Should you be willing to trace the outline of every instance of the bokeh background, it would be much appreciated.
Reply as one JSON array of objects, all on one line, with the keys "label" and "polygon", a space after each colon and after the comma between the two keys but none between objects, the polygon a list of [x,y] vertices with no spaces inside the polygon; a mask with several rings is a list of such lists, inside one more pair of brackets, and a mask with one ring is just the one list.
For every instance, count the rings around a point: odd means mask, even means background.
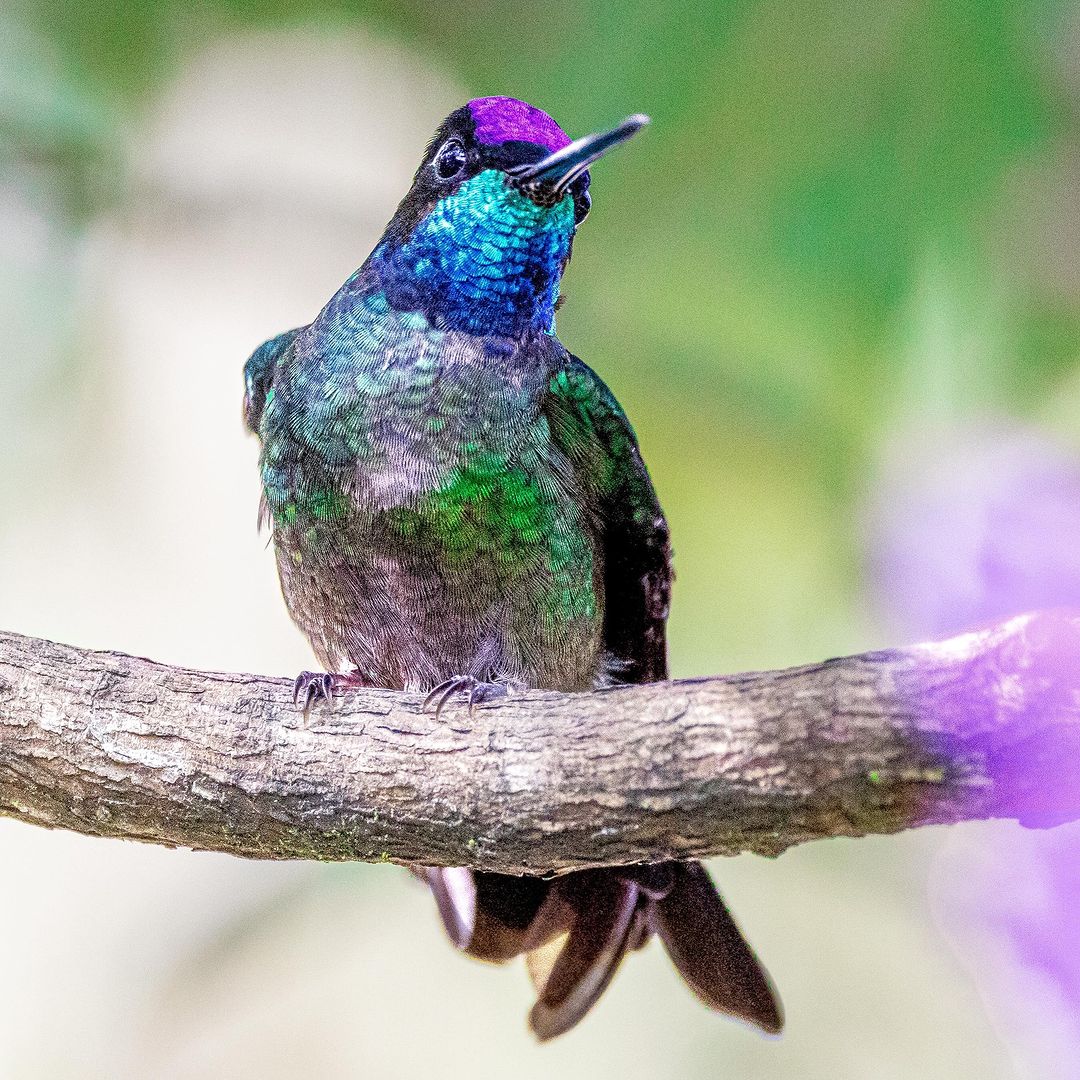
[{"label": "bokeh background", "polygon": [[[654,126],[594,170],[594,210],[576,245],[559,335],[607,378],[633,418],[674,531],[678,576],[670,638],[675,675],[770,667],[946,634],[1030,607],[1080,600],[1080,10],[1059,0],[836,0],[830,3],[730,0],[722,4],[371,0],[207,0],[194,4],[5,0],[0,12],[0,618],[3,628],[192,665],[293,675],[311,657],[287,618],[257,518],[256,446],[240,430],[241,363],[263,338],[308,320],[370,250],[439,119],[469,97],[502,92],[534,101],[579,134],[643,109]],[[1003,823],[803,847],[773,862],[745,856],[712,867],[783,992],[790,1026],[773,1042],[702,1011],[654,948],[632,959],[585,1025],[549,1047],[534,1046],[523,1025],[531,994],[523,969],[488,969],[452,954],[426,893],[396,867],[274,865],[47,833],[0,820],[0,1077],[11,1078],[544,1077],[994,1080],[1080,1076],[1080,832],[1036,833]]]}]

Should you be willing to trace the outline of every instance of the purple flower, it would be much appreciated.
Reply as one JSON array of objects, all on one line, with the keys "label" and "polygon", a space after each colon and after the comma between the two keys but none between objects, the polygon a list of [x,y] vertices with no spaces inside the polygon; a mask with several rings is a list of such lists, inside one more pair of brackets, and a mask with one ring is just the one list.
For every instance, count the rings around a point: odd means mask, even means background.
[{"label": "purple flower", "polygon": [[[1012,427],[960,429],[894,447],[870,518],[871,588],[886,618],[904,640],[940,638],[1040,608],[1080,608],[1080,461],[1037,434]],[[1048,832],[1003,826],[953,829],[935,866],[932,889],[939,919],[983,996],[986,1008],[1013,1054],[1021,1076],[1080,1077],[1080,828],[1074,825]],[[1080,684],[1075,623],[1054,618],[1039,621],[1038,665],[1031,665],[1023,648],[1007,652],[990,674],[1007,709],[1010,699],[1033,735],[1055,716]],[[1027,807],[1028,821],[1050,823],[1054,809],[1045,805],[1044,792],[1066,780],[1080,785],[1080,761],[1075,753],[1035,753],[1022,736],[988,762],[1002,793]],[[1046,777],[1047,784],[1030,783],[1031,775]]]}]

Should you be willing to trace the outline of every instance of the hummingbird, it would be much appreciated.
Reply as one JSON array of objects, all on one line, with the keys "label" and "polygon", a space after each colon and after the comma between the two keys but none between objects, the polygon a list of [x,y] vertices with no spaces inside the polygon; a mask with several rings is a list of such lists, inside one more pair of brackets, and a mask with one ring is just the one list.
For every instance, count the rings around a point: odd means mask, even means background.
[{"label": "hummingbird", "polygon": [[[555,336],[560,287],[578,228],[590,212],[590,166],[648,123],[637,114],[605,132],[571,140],[549,114],[516,98],[484,96],[452,112],[436,131],[406,193],[375,249],[310,323],[274,337],[256,350],[244,366],[246,426],[261,439],[261,520],[269,522],[285,604],[324,668],[298,676],[294,696],[305,708],[353,685],[424,693],[437,714],[452,699],[473,706],[525,688],[573,692],[667,679],[666,625],[673,574],[668,526],[627,416],[605,383]],[[597,1001],[626,954],[658,936],[687,985],[709,1006],[775,1034],[782,1028],[781,1009],[768,976],[699,862],[672,862],[583,870],[548,879],[459,868],[421,868],[452,943],[469,955],[497,963],[524,955],[538,995],[528,1021],[541,1041],[568,1031]]]}]

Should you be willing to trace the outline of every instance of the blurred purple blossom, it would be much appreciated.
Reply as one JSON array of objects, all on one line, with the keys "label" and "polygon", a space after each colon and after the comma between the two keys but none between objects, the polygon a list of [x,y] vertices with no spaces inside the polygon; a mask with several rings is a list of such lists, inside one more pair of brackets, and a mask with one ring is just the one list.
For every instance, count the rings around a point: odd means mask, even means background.
[{"label": "blurred purple blossom", "polygon": [[1080,461],[1036,433],[986,425],[892,446],[872,512],[870,552],[872,584],[887,620],[904,639],[947,636],[1032,609],[1080,606]]},{"label": "blurred purple blossom", "polygon": [[[938,639],[1036,609],[1080,607],[1080,460],[1039,434],[1012,426],[984,424],[896,441],[887,457],[870,511],[868,541],[871,589],[881,612],[899,641]],[[933,888],[938,916],[983,997],[987,1009],[1013,1053],[1018,1076],[1080,1078],[1080,830],[1074,825],[1050,832],[1004,827],[953,830],[936,865]],[[1074,642],[1049,642],[1046,668],[1000,673],[1032,693],[1029,716],[1034,727],[1063,690],[1079,683]],[[1080,760],[1036,762],[1040,769],[1067,770],[1080,785]],[[1005,772],[1015,765],[1031,763],[1002,761]],[[1070,671],[1058,673],[1054,665],[1067,664]]]}]

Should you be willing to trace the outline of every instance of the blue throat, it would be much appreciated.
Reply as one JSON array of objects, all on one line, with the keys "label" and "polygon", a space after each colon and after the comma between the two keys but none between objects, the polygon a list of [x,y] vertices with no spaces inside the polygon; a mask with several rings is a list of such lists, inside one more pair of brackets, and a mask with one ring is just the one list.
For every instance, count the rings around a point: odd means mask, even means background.
[{"label": "blue throat", "polygon": [[569,196],[553,207],[540,207],[506,184],[502,172],[486,169],[439,202],[402,243],[385,240],[374,250],[369,264],[376,272],[390,305],[400,311],[422,311],[435,328],[514,337],[531,330],[553,333],[560,278],[569,252],[574,229],[573,202]]}]

